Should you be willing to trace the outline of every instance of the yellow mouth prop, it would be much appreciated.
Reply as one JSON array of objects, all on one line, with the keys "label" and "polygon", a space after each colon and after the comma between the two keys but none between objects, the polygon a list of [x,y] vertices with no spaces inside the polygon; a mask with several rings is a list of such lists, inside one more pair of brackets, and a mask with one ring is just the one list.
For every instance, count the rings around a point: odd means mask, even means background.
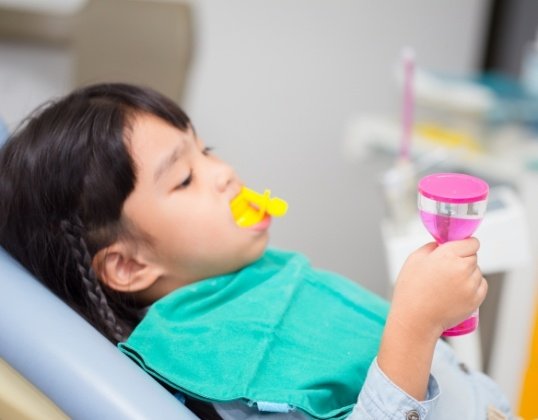
[{"label": "yellow mouth prop", "polygon": [[280,217],[286,214],[288,206],[287,202],[277,197],[270,197],[271,191],[267,189],[262,194],[243,186],[241,191],[230,203],[233,216],[238,226],[245,227],[250,227],[260,222],[266,214],[276,217]]}]

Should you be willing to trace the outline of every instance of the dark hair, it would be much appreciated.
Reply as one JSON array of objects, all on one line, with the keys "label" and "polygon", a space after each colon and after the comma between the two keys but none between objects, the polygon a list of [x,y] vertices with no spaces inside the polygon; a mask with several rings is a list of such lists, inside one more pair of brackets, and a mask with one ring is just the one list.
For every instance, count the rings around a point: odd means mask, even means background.
[{"label": "dark hair", "polygon": [[151,89],[116,83],[85,87],[39,109],[23,123],[0,151],[0,244],[45,285],[84,317],[111,341],[115,343],[125,338],[139,321],[139,311],[135,301],[129,295],[115,292],[101,284],[91,266],[92,259],[97,251],[109,245],[123,235],[132,234],[132,228],[121,217],[123,204],[134,188],[136,180],[136,166],[128,151],[128,140],[133,119],[143,113],[153,114],[183,131],[192,127],[189,118],[175,103]]}]

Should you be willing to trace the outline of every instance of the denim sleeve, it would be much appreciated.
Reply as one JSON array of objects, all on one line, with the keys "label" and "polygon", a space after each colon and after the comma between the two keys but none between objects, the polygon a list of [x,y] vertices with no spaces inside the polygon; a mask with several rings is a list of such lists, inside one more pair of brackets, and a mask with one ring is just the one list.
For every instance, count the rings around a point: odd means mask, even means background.
[{"label": "denim sleeve", "polygon": [[381,370],[378,365],[377,358],[371,363],[365,382],[359,395],[357,403],[347,420],[388,420],[417,419],[415,420],[425,419],[428,414],[436,405],[440,392],[438,384],[435,378],[431,374],[429,378],[426,399],[425,401],[419,401],[410,396],[391,381]]}]

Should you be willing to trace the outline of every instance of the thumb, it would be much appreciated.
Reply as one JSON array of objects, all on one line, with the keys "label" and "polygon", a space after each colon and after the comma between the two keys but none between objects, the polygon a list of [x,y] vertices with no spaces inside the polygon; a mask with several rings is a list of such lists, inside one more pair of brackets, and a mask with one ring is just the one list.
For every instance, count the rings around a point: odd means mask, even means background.
[{"label": "thumb", "polygon": [[472,237],[467,239],[450,241],[442,245],[446,249],[450,250],[456,254],[457,256],[464,257],[475,255],[478,251],[480,247],[480,243],[477,238]]},{"label": "thumb", "polygon": [[415,250],[413,254],[420,255],[427,255],[434,251],[438,246],[439,245],[435,242],[429,242]]}]

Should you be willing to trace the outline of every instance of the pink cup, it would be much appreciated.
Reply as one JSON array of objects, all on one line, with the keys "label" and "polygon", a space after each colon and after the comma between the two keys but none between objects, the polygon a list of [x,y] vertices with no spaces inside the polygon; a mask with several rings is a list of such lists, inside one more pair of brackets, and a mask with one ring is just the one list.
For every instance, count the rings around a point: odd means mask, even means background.
[{"label": "pink cup", "polygon": [[[489,186],[485,181],[469,175],[456,173],[437,173],[425,177],[420,180],[418,186],[418,206],[421,218],[426,228],[438,243],[442,244],[448,241],[464,239],[470,237],[479,225],[486,211]],[[442,336],[454,336],[466,334],[475,331],[478,325],[478,309],[470,317],[461,323],[443,332]]]}]

